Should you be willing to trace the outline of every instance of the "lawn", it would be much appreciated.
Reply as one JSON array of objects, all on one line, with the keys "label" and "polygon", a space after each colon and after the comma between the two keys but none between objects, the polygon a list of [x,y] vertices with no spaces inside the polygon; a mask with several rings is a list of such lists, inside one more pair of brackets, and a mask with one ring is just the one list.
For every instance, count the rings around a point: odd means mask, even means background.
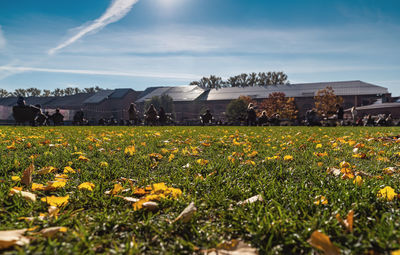
[{"label": "lawn", "polygon": [[[235,249],[248,245],[247,250],[265,254],[296,254],[318,252],[350,254],[387,254],[400,248],[400,197],[395,193],[400,192],[400,138],[400,128],[355,128],[349,127],[327,128],[291,127],[46,127],[42,128],[20,127],[0,127],[0,252],[13,254],[36,253],[58,254],[71,253],[103,253],[190,254]],[[196,209],[178,217],[192,201]],[[16,234],[1,231],[24,229]]]}]

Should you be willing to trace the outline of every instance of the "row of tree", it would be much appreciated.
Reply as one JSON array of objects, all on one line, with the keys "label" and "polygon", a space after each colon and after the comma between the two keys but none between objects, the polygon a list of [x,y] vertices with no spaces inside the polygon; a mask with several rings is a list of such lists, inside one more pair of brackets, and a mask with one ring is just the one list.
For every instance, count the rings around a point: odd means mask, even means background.
[{"label": "row of tree", "polygon": [[191,85],[196,85],[202,88],[211,89],[218,89],[224,87],[247,87],[258,86],[279,85],[290,84],[288,77],[284,72],[263,72],[257,73],[253,72],[248,74],[247,73],[243,73],[239,75],[233,76],[224,81],[221,77],[219,77],[212,75],[209,77],[203,77],[198,81],[194,81],[189,84]]},{"label": "row of tree", "polygon": [[0,98],[8,97],[13,96],[19,96],[28,97],[33,96],[37,97],[41,97],[58,96],[56,97],[75,95],[81,93],[94,93],[103,90],[103,89],[97,86],[93,87],[91,87],[82,89],[75,87],[68,87],[64,89],[57,88],[53,90],[47,90],[45,89],[43,90],[35,88],[21,89],[23,88],[16,89],[12,92],[10,92],[4,89],[0,89]]},{"label": "row of tree", "polygon": [[[226,112],[226,116],[229,121],[246,120],[247,112],[247,108],[250,103],[254,104],[258,116],[260,116],[263,110],[270,117],[274,114],[279,114],[280,118],[293,120],[297,118],[298,112],[294,99],[286,97],[285,93],[281,92],[275,92],[268,95],[270,96],[259,103],[246,96],[241,96],[237,99],[230,102],[227,107]],[[330,116],[336,112],[336,106],[343,104],[343,98],[339,96],[336,96],[332,87],[326,87],[325,89],[319,90],[314,98],[315,102],[315,111],[321,116]]]}]

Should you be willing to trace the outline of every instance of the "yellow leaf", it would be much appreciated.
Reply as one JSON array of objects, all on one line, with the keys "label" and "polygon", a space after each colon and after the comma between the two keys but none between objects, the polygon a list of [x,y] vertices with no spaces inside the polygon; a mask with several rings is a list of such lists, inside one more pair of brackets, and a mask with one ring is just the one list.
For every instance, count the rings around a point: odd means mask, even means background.
[{"label": "yellow leaf", "polygon": [[55,190],[59,188],[63,188],[66,184],[66,182],[62,181],[51,181],[53,182],[48,182],[48,184],[45,188],[45,190]]},{"label": "yellow leaf", "polygon": [[101,166],[99,167],[106,168],[110,165],[106,162],[104,161],[103,161],[102,162],[101,161],[99,165]]},{"label": "yellow leaf", "polygon": [[112,195],[115,195],[122,191],[123,189],[122,185],[118,184],[114,184],[114,186],[111,192]]},{"label": "yellow leaf", "polygon": [[45,190],[45,186],[42,184],[32,183],[32,185],[31,190],[34,191],[41,191]]},{"label": "yellow leaf", "polygon": [[15,150],[16,148],[15,143],[14,141],[11,145],[7,146],[7,149],[10,150]]},{"label": "yellow leaf", "polygon": [[318,196],[314,202],[314,204],[319,205],[321,204],[324,205],[328,204],[328,201],[325,196],[319,196],[319,198]]},{"label": "yellow leaf", "polygon": [[129,156],[133,156],[135,153],[136,152],[135,147],[134,145],[130,146],[129,146],[125,148],[124,153]]},{"label": "yellow leaf", "polygon": [[27,230],[28,229],[21,229],[19,230],[12,230],[0,231],[0,250],[5,249],[6,249],[15,245],[22,246],[30,243],[30,239],[24,236],[24,235]]},{"label": "yellow leaf", "polygon": [[72,168],[69,166],[68,166],[64,167],[64,169],[63,173],[66,173],[64,174],[69,173],[76,173],[76,171]]},{"label": "yellow leaf", "polygon": [[327,255],[336,255],[340,254],[340,250],[334,245],[333,245],[328,236],[319,231],[314,231],[311,236],[308,240],[307,242],[313,247],[322,251]]},{"label": "yellow leaf", "polygon": [[45,202],[51,206],[59,207],[64,206],[68,203],[69,197],[69,195],[68,195],[64,197],[57,197],[53,195],[54,196],[49,196],[41,198],[41,201],[44,202]]},{"label": "yellow leaf", "polygon": [[47,166],[49,167],[45,167],[37,171],[37,174],[46,174],[51,173],[57,170],[58,169],[52,166]]},{"label": "yellow leaf", "polygon": [[85,182],[83,183],[78,186],[79,191],[80,190],[85,189],[91,191],[93,191],[93,188],[96,186],[92,183],[89,182]]},{"label": "yellow leaf", "polygon": [[285,155],[287,156],[284,156],[284,160],[286,161],[290,161],[293,160],[293,156],[289,155]]},{"label": "yellow leaf", "polygon": [[207,164],[208,164],[209,161],[204,159],[198,159],[196,162],[201,165],[203,166]]},{"label": "yellow leaf", "polygon": [[397,193],[395,193],[394,189],[389,186],[387,186],[382,189],[379,190],[377,196],[379,198],[383,198],[389,200],[387,201],[392,201],[397,195]]},{"label": "yellow leaf", "polygon": [[78,157],[79,162],[80,161],[87,162],[90,160],[88,158],[82,155]]},{"label": "yellow leaf", "polygon": [[13,181],[17,181],[15,182],[20,181],[21,181],[21,178],[18,176],[12,176],[11,179]]},{"label": "yellow leaf", "polygon": [[356,176],[354,180],[353,179],[353,184],[355,184],[359,186],[361,186],[363,182],[362,177],[360,176]]},{"label": "yellow leaf", "polygon": [[392,255],[400,255],[400,248],[399,250],[395,250],[390,253]]}]

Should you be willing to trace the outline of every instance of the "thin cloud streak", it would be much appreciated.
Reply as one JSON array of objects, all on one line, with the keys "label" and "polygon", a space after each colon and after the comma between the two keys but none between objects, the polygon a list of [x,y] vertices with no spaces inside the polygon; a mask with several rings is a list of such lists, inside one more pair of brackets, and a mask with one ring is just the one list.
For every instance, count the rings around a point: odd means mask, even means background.
[{"label": "thin cloud streak", "polygon": [[199,79],[200,76],[189,74],[181,74],[167,73],[169,74],[161,73],[155,73],[137,72],[139,73],[131,72],[122,72],[102,70],[87,70],[65,69],[57,69],[43,68],[27,67],[5,66],[0,66],[0,71],[17,72],[15,73],[22,72],[34,72],[57,73],[75,74],[90,75],[116,76],[135,77],[156,78],[175,79],[180,80],[195,79]]},{"label": "thin cloud streak", "polygon": [[2,27],[0,25],[0,50],[4,49],[6,45],[6,40],[3,33]]},{"label": "thin cloud streak", "polygon": [[91,32],[98,31],[100,30],[109,24],[116,22],[126,16],[132,8],[139,0],[114,0],[103,15],[99,18],[95,20],[88,25],[80,27],[78,32],[73,36],[57,46],[57,47],[50,49],[48,52],[49,55],[53,55],[60,50],[72,44],[84,36]]}]

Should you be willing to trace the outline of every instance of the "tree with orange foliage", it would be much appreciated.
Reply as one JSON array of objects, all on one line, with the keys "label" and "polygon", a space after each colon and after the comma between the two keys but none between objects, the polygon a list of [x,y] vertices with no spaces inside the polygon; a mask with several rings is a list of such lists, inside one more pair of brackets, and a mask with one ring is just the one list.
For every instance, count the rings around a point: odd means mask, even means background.
[{"label": "tree with orange foliage", "polygon": [[284,92],[275,92],[270,94],[268,98],[262,101],[260,106],[259,109],[264,110],[265,110],[268,116],[271,116],[276,113],[280,115],[280,118],[287,119],[296,119],[298,111],[296,106],[294,102],[294,98],[287,98]]},{"label": "tree with orange foliage", "polygon": [[343,98],[339,96],[336,96],[332,87],[329,86],[324,89],[320,90],[319,90],[314,98],[315,102],[315,106],[318,113],[322,116],[328,116],[334,114],[336,111],[336,105],[341,105],[343,102]]}]

